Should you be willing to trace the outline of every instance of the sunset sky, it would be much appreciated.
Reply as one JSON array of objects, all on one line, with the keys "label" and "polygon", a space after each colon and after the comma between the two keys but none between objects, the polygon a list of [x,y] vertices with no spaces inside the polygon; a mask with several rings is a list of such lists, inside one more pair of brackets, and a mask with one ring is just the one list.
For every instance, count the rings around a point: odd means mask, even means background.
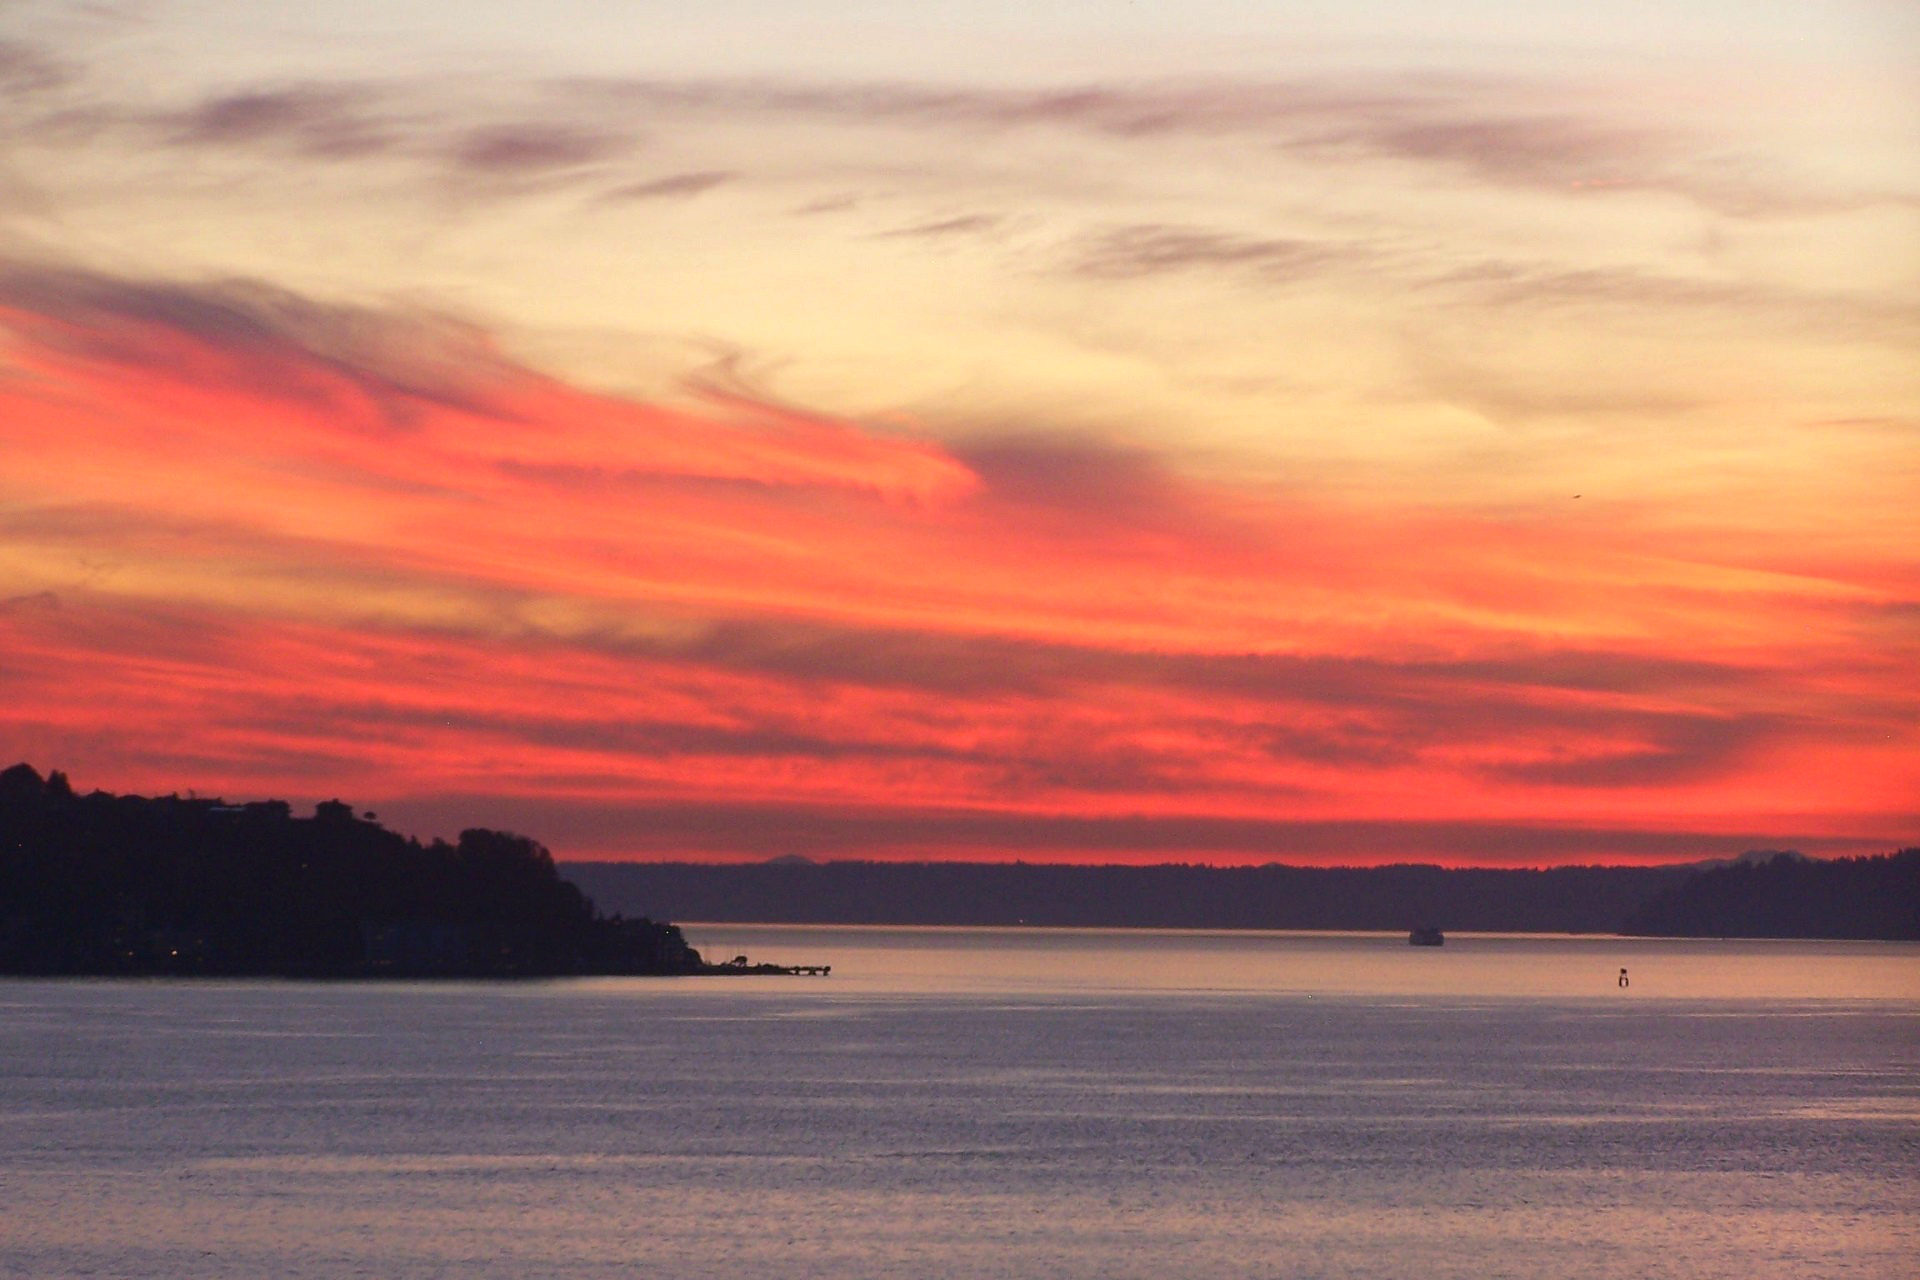
[{"label": "sunset sky", "polygon": [[557,3],[229,0],[0,1],[0,760],[67,770],[81,789],[347,800],[423,837],[481,824],[529,832],[564,857],[840,857],[1504,865],[1697,859],[1761,846],[1862,854],[1920,842],[1920,9],[1902,0],[1483,1],[1013,0],[563,0]]}]

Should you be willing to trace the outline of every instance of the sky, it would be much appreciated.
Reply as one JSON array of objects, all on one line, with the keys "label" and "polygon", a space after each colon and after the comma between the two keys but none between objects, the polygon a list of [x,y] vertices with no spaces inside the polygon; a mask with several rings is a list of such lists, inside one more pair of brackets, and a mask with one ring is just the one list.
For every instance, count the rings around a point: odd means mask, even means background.
[{"label": "sky", "polygon": [[1529,865],[1690,860],[1762,847],[1857,855],[1920,841],[1920,10],[1894,0],[1630,2],[803,0],[289,3],[278,0],[0,0],[0,757],[66,770],[81,789],[349,801],[423,837],[481,824],[532,833],[563,858],[862,858]]}]

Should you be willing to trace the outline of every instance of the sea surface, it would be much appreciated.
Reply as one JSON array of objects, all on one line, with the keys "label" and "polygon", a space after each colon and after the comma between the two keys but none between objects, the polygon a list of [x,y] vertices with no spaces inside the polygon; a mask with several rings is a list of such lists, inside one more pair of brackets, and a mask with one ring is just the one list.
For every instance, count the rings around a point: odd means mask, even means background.
[{"label": "sea surface", "polygon": [[1402,935],[690,926],[686,934],[711,957],[832,964],[831,977],[579,980],[524,983],[0,981],[0,1277],[705,1277],[1420,1278],[1909,1278],[1920,1274],[1920,946],[1451,935],[1444,949],[1411,949]]}]

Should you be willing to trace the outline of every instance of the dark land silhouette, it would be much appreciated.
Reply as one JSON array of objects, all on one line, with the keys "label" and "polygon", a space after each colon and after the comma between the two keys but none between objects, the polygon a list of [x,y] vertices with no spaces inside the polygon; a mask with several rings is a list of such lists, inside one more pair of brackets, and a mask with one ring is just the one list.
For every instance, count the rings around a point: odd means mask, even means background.
[{"label": "dark land silhouette", "polygon": [[1210,928],[1607,933],[1719,936],[1920,939],[1920,849],[1892,855],[1825,862],[1763,852],[1729,866],[1586,866],[1545,869],[1451,869],[1419,864],[1363,868],[1071,865],[1050,864],[823,862],[792,858],[752,864],[578,862],[563,864],[563,872],[605,904],[649,903],[676,919],[723,922],[1008,926]]},{"label": "dark land silhouette", "polygon": [[1891,855],[1816,861],[1785,854],[1705,869],[1649,901],[1626,921],[1621,932],[1646,935],[1681,936],[1909,940],[1920,939],[1920,848],[1907,848]]},{"label": "dark land silhouette", "polygon": [[0,974],[532,977],[585,974],[678,974],[755,971],[738,966],[706,966],[673,925],[599,914],[578,887],[561,878],[547,849],[527,837],[483,829],[464,830],[455,844],[405,838],[335,800],[320,804],[312,817],[295,817],[285,801],[231,805],[215,799],[76,793],[59,771],[44,779],[25,763],[0,772]]},{"label": "dark land silhouette", "polygon": [[534,977],[595,974],[795,973],[811,969],[704,960],[663,917],[724,922],[1622,933],[1675,936],[1920,939],[1920,848],[1878,857],[1815,861],[1792,854],[1754,853],[1731,865],[1460,870],[1427,865],[1349,868],[834,862],[787,858],[759,864],[556,863],[534,839],[506,832],[470,828],[454,843],[407,838],[333,800],[298,818],[286,802],[75,793],[65,776],[17,765],[0,773],[0,974]]}]

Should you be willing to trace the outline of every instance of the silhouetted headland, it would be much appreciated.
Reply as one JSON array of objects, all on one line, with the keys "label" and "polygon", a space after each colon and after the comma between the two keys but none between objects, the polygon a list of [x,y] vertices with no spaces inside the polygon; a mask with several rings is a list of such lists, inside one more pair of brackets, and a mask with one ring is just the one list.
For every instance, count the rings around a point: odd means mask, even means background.
[{"label": "silhouetted headland", "polygon": [[338,801],[322,802],[311,817],[295,817],[284,800],[230,804],[218,799],[75,793],[62,772],[46,777],[22,763],[0,773],[0,973],[47,975],[271,975],[325,978],[719,974],[791,972],[778,966],[707,965],[673,924],[599,913],[581,890],[561,877],[547,849],[525,836],[479,828],[462,831],[456,844],[403,837]]}]

